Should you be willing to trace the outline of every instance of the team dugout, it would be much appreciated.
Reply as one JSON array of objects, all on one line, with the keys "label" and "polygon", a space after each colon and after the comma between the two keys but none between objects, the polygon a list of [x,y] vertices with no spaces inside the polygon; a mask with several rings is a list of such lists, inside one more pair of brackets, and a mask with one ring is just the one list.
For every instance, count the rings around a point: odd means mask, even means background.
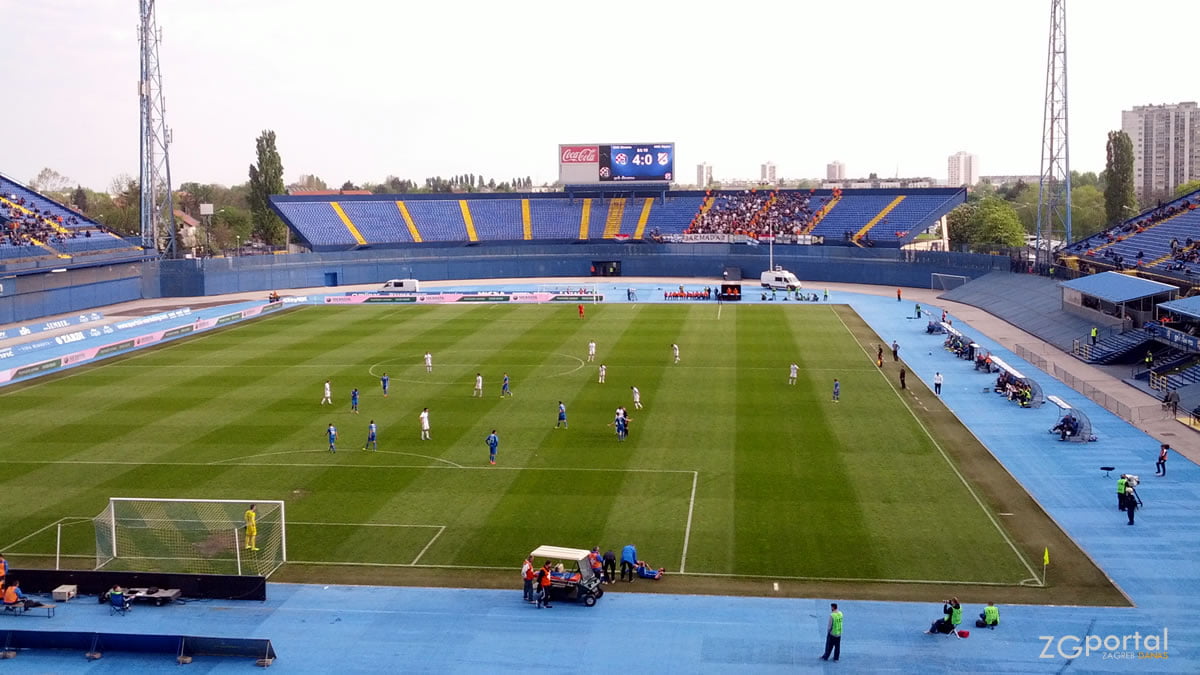
[{"label": "team dugout", "polygon": [[991,356],[991,362],[993,369],[997,369],[999,373],[994,389],[996,393],[1003,394],[1010,400],[1025,408],[1034,408],[1042,406],[1045,400],[1040,385],[1034,380],[1028,377],[1008,364],[999,357]]}]

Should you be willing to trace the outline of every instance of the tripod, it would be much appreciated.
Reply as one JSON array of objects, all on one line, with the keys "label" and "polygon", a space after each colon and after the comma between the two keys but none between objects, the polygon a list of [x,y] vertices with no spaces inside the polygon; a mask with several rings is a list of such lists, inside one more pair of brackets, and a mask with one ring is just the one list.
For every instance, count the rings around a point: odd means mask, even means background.
[{"label": "tripod", "polygon": [[1142,508],[1144,505],[1136,489],[1137,488],[1130,488],[1132,491],[1132,496],[1139,508]]}]

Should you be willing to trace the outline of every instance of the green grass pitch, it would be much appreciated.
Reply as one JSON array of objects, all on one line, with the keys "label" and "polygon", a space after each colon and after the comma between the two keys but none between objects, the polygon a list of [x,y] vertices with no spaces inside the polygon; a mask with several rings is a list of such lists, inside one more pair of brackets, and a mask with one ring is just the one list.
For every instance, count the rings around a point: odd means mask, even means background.
[{"label": "green grass pitch", "polygon": [[[0,500],[5,518],[3,544],[15,564],[55,552],[55,523],[63,522],[64,552],[88,568],[94,547],[90,521],[63,519],[100,513],[110,496],[287,500],[289,560],[334,563],[514,568],[538,544],[610,549],[634,542],[642,559],[673,572],[774,577],[1020,583],[1028,568],[830,306],[727,306],[697,305],[592,305],[582,321],[571,306],[487,305],[440,307],[307,307],[0,392],[0,422],[5,430]],[[619,404],[630,408],[631,437],[620,444],[609,425]],[[484,437],[495,427],[501,439],[498,465],[489,466]],[[380,426],[380,452],[361,450],[370,418]],[[332,422],[341,431],[337,455],[326,453],[325,426]],[[419,441],[418,413],[431,410],[432,441]],[[567,404],[570,429],[554,430],[559,399]],[[333,380],[334,406],[320,406],[322,382]],[[352,387],[362,392],[361,415],[348,412]],[[475,372],[485,376],[485,397],[471,398]],[[515,397],[500,399],[503,372],[511,376]],[[799,383],[787,385],[788,364],[800,363]],[[630,386],[639,386],[645,409],[633,409]],[[382,398],[378,375],[391,376],[391,396]],[[586,363],[586,343],[598,342],[597,362]],[[834,377],[842,380],[841,403],[830,401]],[[683,362],[672,364],[670,344],[679,343]],[[433,353],[435,371],[426,374],[421,356]],[[599,363],[608,365],[607,384],[596,382]],[[347,564],[342,581],[353,582],[356,567]]]}]

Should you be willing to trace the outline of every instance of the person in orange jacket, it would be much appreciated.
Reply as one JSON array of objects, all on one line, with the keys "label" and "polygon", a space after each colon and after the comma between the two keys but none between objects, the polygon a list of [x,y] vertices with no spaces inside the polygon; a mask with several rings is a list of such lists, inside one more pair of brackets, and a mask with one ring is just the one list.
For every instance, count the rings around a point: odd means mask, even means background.
[{"label": "person in orange jacket", "polygon": [[552,608],[550,601],[551,572],[552,568],[551,562],[547,560],[537,573],[537,581],[539,588],[539,592],[537,598],[537,608]]}]

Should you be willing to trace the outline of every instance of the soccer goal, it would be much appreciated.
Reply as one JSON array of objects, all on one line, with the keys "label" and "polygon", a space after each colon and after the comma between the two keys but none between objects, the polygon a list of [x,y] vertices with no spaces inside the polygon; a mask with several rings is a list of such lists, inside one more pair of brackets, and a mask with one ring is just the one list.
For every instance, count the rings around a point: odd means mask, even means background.
[{"label": "soccer goal", "polygon": [[968,276],[935,273],[931,273],[931,290],[935,290],[946,291],[955,289],[971,281]]},{"label": "soccer goal", "polygon": [[[269,576],[287,560],[285,502],[272,500],[149,499],[113,497],[103,511],[93,519],[96,543],[96,569],[182,573],[256,575]],[[251,504],[256,505],[256,550],[247,549],[245,514]]]},{"label": "soccer goal", "polygon": [[599,303],[603,298],[597,284],[589,282],[577,283],[540,284],[537,288],[537,293],[547,293],[559,297],[558,301]]}]

